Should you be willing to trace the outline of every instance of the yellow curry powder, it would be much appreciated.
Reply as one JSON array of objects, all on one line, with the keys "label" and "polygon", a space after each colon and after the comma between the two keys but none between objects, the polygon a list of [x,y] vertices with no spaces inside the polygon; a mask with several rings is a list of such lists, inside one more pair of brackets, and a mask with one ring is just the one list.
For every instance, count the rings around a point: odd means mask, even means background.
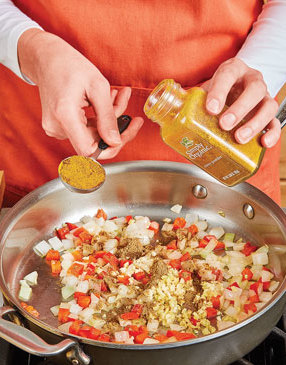
[{"label": "yellow curry powder", "polygon": [[72,156],[62,161],[59,167],[59,174],[62,180],[73,187],[79,189],[84,189],[88,190],[96,187],[103,183],[105,179],[105,172],[102,166],[91,158],[82,156]]}]

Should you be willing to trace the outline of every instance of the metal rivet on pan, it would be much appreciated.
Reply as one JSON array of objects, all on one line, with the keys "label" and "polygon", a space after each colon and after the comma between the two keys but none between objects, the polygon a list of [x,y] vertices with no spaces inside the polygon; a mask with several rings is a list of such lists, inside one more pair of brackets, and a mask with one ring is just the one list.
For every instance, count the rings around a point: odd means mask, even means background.
[{"label": "metal rivet on pan", "polygon": [[245,203],[243,207],[243,212],[245,216],[249,219],[253,219],[255,214],[254,208],[248,203]]},{"label": "metal rivet on pan", "polygon": [[199,184],[198,184],[194,186],[193,185],[192,191],[194,196],[199,199],[203,199],[207,197],[208,192],[206,188],[203,186]]}]

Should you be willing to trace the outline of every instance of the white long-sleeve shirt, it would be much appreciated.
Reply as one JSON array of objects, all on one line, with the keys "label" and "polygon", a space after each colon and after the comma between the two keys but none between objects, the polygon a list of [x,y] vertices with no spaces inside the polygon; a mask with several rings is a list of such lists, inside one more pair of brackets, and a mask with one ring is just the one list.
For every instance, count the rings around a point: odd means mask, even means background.
[{"label": "white long-sleeve shirt", "polygon": [[[236,56],[241,59],[249,66],[261,72],[267,85],[270,95],[274,97],[286,81],[286,0],[272,0],[265,5],[258,19],[254,24],[253,29],[240,50]],[[32,85],[30,80],[22,74],[19,65],[17,51],[17,46],[19,38],[23,32],[31,28],[38,28],[42,29],[39,24],[33,21],[23,13],[13,4],[11,0],[0,0],[0,62],[10,69],[21,78]]]}]

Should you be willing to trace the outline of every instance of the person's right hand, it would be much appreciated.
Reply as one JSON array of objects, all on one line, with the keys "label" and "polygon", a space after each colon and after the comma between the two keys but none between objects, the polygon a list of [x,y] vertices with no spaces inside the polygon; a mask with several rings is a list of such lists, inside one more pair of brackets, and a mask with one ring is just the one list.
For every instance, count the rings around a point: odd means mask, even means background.
[{"label": "person's right hand", "polygon": [[[30,29],[22,34],[18,43],[18,56],[22,73],[37,85],[39,89],[42,107],[42,126],[47,135],[59,139],[64,139],[68,138],[78,154],[86,156],[92,155],[96,149],[99,139],[102,138],[110,147],[101,153],[100,158],[105,159],[111,158],[118,154],[123,145],[135,137],[143,123],[143,119],[139,117],[133,118],[129,126],[121,136],[118,131],[117,118],[126,110],[131,93],[131,89],[127,87],[123,88],[119,91],[110,89],[109,83],[95,66],[79,52],[62,39],[52,34],[36,29]],[[96,125],[89,126],[83,108],[90,105],[94,108],[96,116]]]}]

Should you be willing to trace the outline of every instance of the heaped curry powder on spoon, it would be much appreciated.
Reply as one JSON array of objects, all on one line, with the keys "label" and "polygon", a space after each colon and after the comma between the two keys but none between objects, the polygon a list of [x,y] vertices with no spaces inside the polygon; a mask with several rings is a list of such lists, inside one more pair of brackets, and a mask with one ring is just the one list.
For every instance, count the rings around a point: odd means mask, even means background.
[{"label": "heaped curry powder on spoon", "polygon": [[61,179],[71,190],[82,191],[87,191],[87,192],[95,190],[105,181],[105,172],[102,166],[97,162],[91,158],[82,156],[75,155],[67,158],[60,163],[59,168],[59,175]]},{"label": "heaped curry powder on spoon", "polygon": [[206,93],[202,88],[196,87],[192,88],[187,91],[172,80],[163,80],[152,92],[145,103],[144,111],[148,118],[160,125],[161,129],[161,137],[165,143],[196,165],[201,168],[222,183],[228,186],[233,186],[247,179],[255,173],[260,166],[265,150],[260,143],[260,134],[247,143],[242,145],[236,142],[234,135],[235,130],[241,126],[241,124],[234,130],[230,132],[222,130],[219,126],[218,117],[208,114],[205,107],[206,97]]}]

